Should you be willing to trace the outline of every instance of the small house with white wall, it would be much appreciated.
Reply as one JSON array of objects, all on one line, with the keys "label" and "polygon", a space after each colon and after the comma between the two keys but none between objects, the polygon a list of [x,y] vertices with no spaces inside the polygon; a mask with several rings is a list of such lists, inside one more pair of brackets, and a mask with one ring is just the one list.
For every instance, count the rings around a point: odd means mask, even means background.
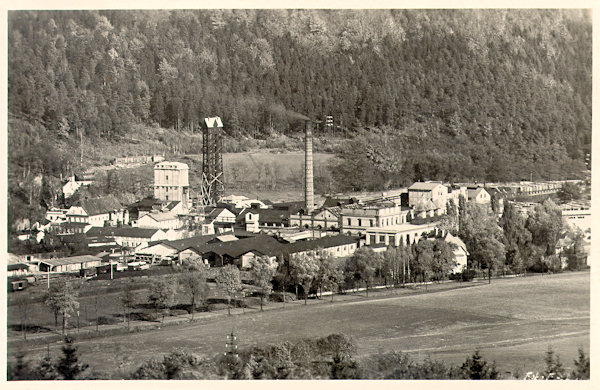
[{"label": "small house with white wall", "polygon": [[467,189],[468,197],[468,201],[480,204],[489,204],[491,201],[491,197],[487,190],[484,189],[486,188],[480,187],[476,187],[474,188],[469,188]]}]

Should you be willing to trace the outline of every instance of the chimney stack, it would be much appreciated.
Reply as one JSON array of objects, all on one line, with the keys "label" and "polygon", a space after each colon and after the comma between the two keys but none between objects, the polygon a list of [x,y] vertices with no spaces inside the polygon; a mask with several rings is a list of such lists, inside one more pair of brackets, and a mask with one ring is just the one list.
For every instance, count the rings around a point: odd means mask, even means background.
[{"label": "chimney stack", "polygon": [[311,123],[310,121],[306,121],[305,124],[305,207],[308,215],[314,211],[314,198],[313,175],[313,159],[312,152],[313,146]]}]

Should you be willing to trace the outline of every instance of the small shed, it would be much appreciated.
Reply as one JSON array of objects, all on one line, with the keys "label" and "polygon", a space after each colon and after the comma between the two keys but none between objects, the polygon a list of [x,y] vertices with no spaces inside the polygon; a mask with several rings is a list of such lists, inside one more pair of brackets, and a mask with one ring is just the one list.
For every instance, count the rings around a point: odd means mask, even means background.
[{"label": "small shed", "polygon": [[73,272],[79,272],[79,270],[100,266],[102,263],[102,259],[96,256],[88,255],[83,255],[81,256],[76,256],[61,258],[42,260],[40,262],[39,268],[41,272],[56,272],[60,273]]}]

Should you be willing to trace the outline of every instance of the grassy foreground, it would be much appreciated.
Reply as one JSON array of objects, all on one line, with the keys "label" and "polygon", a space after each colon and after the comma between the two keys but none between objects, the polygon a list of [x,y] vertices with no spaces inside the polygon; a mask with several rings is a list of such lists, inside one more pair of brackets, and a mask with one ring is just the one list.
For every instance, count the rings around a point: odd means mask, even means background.
[{"label": "grassy foreground", "polygon": [[[89,364],[91,369],[97,372],[122,376],[140,366],[147,359],[158,358],[178,347],[194,353],[212,355],[223,352],[227,334],[233,329],[237,334],[240,348],[256,344],[271,343],[308,337],[320,337],[335,333],[343,333],[353,338],[358,346],[358,357],[381,351],[399,350],[410,353],[416,361],[429,356],[451,363],[460,363],[477,348],[487,360],[495,360],[501,372],[523,372],[543,369],[544,353],[550,344],[567,367],[571,367],[579,345],[589,352],[590,340],[590,272],[563,274],[496,280],[492,284],[454,290],[407,296],[392,296],[304,306],[300,304],[287,305],[286,309],[280,309],[228,317],[222,316],[199,322],[176,325],[138,333],[77,341],[81,360]],[[46,345],[30,348],[29,358],[45,355]],[[58,356],[60,345],[51,345],[51,355]],[[8,347],[9,356],[15,353]]]}]

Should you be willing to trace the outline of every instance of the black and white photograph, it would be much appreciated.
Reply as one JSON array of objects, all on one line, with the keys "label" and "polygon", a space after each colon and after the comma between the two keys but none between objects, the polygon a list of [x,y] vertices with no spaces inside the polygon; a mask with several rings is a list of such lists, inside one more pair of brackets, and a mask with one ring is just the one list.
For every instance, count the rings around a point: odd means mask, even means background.
[{"label": "black and white photograph", "polygon": [[593,347],[593,293],[592,206],[593,18],[599,14],[590,1],[567,8],[455,8],[393,8],[361,4],[359,8],[320,8],[298,4],[271,8],[179,7],[111,9],[97,3],[96,9],[28,8],[13,1],[5,12],[6,113],[2,136],[5,147],[5,246],[5,381],[16,390],[59,380],[377,380],[373,386],[399,380],[578,381],[579,388],[593,389],[590,362],[599,355]]}]

